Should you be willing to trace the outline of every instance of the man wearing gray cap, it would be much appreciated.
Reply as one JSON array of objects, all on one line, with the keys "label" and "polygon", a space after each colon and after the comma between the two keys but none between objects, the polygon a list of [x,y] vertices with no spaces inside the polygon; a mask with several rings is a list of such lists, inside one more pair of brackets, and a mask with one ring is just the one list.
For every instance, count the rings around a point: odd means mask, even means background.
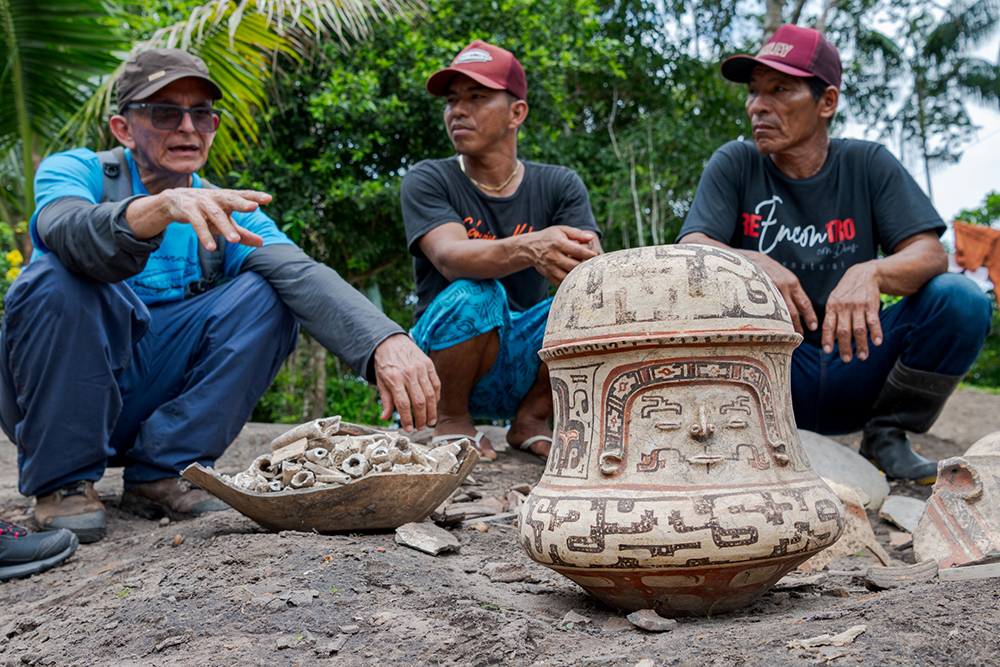
[{"label": "man wearing gray cap", "polygon": [[[961,276],[946,273],[947,257],[938,239],[946,226],[913,179],[886,149],[873,142],[829,138],[828,126],[837,109],[842,69],[837,51],[818,31],[787,24],[779,28],[756,56],[735,56],[722,63],[722,76],[748,86],[746,105],[754,141],[732,141],[716,151],[706,166],[679,242],[731,246],[757,263],[781,290],[795,327],[806,339],[793,355],[791,383],[797,426],[826,434],[842,434],[864,429],[860,448],[888,477],[930,483],[936,478],[937,465],[913,450],[906,432],[927,432],[975,359],[989,330],[990,302],[972,282]],[[888,308],[881,308],[880,294],[905,297]]]},{"label": "man wearing gray cap", "polygon": [[272,200],[264,192],[217,189],[199,177],[221,118],[212,105],[224,95],[200,59],[180,50],[160,48],[132,56],[117,83],[118,114],[109,119],[111,131],[123,146],[103,154],[76,148],[44,159],[36,175],[36,208],[29,225],[36,255],[6,294],[0,360],[0,424],[18,448],[19,488],[23,494],[36,497],[35,520],[44,531],[66,528],[88,543],[105,535],[105,509],[93,487],[110,464],[125,466],[122,507],[147,518],[187,518],[227,506],[178,477],[179,470],[196,461],[211,466],[235,437],[296,342],[299,323],[322,344],[380,388],[384,419],[396,408],[406,429],[435,424],[439,385],[432,363],[403,332],[331,269],[306,257],[259,208]]}]

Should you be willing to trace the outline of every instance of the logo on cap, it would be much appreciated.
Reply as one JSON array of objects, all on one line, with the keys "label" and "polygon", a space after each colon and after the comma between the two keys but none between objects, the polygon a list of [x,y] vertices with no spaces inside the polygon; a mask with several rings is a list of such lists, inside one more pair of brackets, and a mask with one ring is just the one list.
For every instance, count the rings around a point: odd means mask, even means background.
[{"label": "logo on cap", "polygon": [[152,82],[166,75],[166,70],[162,70],[148,76],[148,81]]},{"label": "logo on cap", "polygon": [[781,42],[769,42],[762,47],[758,53],[758,57],[771,56],[782,58],[786,57],[794,47],[790,44]]},{"label": "logo on cap", "polygon": [[476,63],[489,62],[493,60],[492,55],[483,49],[474,48],[460,53],[451,64],[456,65],[468,63]]}]

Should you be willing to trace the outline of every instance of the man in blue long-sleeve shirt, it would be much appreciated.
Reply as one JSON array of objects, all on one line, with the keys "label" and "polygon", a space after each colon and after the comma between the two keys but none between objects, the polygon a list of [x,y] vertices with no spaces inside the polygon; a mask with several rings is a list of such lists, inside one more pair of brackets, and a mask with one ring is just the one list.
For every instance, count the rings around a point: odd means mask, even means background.
[{"label": "man in blue long-sleeve shirt", "polygon": [[19,491],[36,498],[35,519],[43,530],[69,528],[85,543],[104,537],[106,512],[93,487],[108,465],[125,465],[122,507],[146,517],[186,518],[226,506],[178,477],[179,470],[194,462],[211,464],[234,438],[296,342],[299,323],[323,345],[380,388],[384,419],[396,408],[406,429],[434,424],[440,386],[432,364],[401,329],[327,267],[306,257],[259,208],[272,198],[263,192],[216,189],[195,173],[205,164],[220,118],[211,105],[223,95],[201,60],[180,50],[160,49],[134,55],[117,83],[118,114],[110,119],[111,132],[126,149],[99,155],[83,148],[53,155],[40,165],[36,178],[36,210],[29,223],[36,256],[6,294],[0,360],[0,425],[19,448]]}]

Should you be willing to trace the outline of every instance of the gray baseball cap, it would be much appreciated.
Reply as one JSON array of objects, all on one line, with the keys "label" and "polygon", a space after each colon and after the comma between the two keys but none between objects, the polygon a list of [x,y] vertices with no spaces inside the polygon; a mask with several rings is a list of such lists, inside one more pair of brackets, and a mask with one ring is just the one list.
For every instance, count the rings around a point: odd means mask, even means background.
[{"label": "gray baseball cap", "polygon": [[224,97],[221,88],[212,81],[207,67],[202,59],[180,49],[154,49],[136,53],[126,63],[123,71],[116,83],[117,104],[120,113],[132,100],[145,98],[179,79],[191,77],[204,81],[212,91],[214,101]]}]

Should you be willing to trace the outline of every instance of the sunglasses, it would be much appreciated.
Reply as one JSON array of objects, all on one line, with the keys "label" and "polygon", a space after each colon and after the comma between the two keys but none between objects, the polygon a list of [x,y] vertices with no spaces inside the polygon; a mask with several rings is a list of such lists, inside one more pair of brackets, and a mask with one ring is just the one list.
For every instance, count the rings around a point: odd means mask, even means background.
[{"label": "sunglasses", "polygon": [[148,109],[150,113],[150,120],[153,127],[159,130],[176,130],[181,126],[185,114],[189,114],[194,128],[200,133],[212,133],[216,131],[218,121],[222,118],[215,110],[209,107],[184,108],[176,105],[156,103],[138,103],[127,105],[126,109]]}]

